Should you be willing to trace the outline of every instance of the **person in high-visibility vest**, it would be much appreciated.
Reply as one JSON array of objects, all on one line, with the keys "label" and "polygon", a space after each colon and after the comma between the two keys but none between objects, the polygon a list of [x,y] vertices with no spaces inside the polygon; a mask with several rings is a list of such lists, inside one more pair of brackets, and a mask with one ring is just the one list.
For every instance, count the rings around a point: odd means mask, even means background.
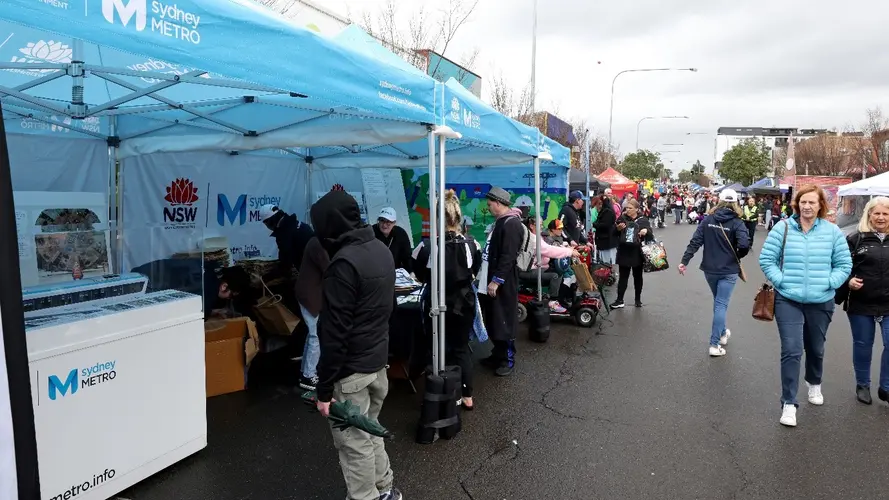
[{"label": "person in high-visibility vest", "polygon": [[755,197],[751,195],[747,199],[746,205],[743,208],[742,220],[746,226],[749,234],[751,248],[753,246],[754,236],[758,222],[759,217],[758,212],[758,208]]}]

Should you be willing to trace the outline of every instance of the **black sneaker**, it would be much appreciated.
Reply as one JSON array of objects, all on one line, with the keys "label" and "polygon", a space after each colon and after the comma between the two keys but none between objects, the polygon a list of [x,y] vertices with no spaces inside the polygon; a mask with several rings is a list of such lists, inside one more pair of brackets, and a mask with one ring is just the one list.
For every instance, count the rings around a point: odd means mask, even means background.
[{"label": "black sneaker", "polygon": [[881,388],[879,388],[878,391],[878,398],[883,401],[889,403],[889,392],[888,392]]},{"label": "black sneaker", "polygon": [[643,307],[644,304],[640,301],[642,300],[636,300],[635,303],[635,307],[639,308]]},{"label": "black sneaker", "polygon": [[871,392],[869,387],[857,385],[856,388],[856,394],[858,401],[868,405],[872,404]]},{"label": "black sneaker", "polygon": [[512,375],[514,371],[514,366],[507,363],[504,363],[495,370],[495,375],[499,377],[506,377]]},{"label": "black sneaker", "polygon": [[609,306],[612,309],[618,309],[626,307],[624,301],[620,300],[617,300]]},{"label": "black sneaker", "polygon": [[299,386],[301,388],[310,391],[316,391],[316,388],[319,381],[319,377],[315,376],[311,378],[307,378],[303,376],[300,377]]},{"label": "black sneaker", "polygon": [[391,490],[380,495],[379,500],[403,500],[403,496],[401,492],[396,488],[392,488]]}]

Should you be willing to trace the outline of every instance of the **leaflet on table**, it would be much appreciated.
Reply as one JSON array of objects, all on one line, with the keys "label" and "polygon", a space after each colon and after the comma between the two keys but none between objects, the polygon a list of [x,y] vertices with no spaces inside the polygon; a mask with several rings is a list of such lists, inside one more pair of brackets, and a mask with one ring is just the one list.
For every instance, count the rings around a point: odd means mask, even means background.
[{"label": "leaflet on table", "polygon": [[[365,198],[362,192],[352,191],[347,191],[358,203],[360,209],[362,221],[368,223],[367,207],[365,202]],[[316,194],[315,203],[325,195],[330,191],[317,191]]]}]

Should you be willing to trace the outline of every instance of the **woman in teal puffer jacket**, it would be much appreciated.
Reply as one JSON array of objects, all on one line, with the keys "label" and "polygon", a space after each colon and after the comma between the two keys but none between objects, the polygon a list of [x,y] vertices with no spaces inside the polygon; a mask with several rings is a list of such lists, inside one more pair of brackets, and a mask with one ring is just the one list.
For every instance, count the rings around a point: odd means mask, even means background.
[{"label": "woman in teal puffer jacket", "polygon": [[834,309],[835,290],[845,283],[851,271],[852,263],[849,248],[843,233],[838,227],[825,219],[828,209],[827,199],[823,190],[816,185],[807,185],[799,189],[792,202],[794,215],[775,225],[767,237],[760,255],[760,265],[767,279],[772,282],[776,290],[775,315],[781,342],[782,413],[780,423],[787,426],[796,426],[797,394],[802,354],[806,353],[805,378],[808,388],[808,401],[815,406],[823,404],[821,383],[826,335]]}]

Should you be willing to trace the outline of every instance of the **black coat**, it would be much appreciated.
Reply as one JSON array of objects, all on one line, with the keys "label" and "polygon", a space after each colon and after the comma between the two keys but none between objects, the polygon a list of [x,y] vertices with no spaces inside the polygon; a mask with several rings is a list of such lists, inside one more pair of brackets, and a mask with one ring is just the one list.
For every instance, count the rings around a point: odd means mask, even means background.
[{"label": "black coat", "polygon": [[[488,261],[488,282],[494,281],[501,282],[495,298],[483,294],[479,296],[483,312],[484,321],[490,337],[494,340],[503,341],[515,339],[517,325],[518,305],[518,269],[516,264],[518,253],[526,231],[518,217],[510,216],[496,219],[491,236],[483,253],[483,259]],[[487,283],[480,283],[479,287],[487,287]]]},{"label": "black coat", "polygon": [[859,290],[849,292],[846,285],[840,290],[844,290],[848,298],[848,313],[859,315],[889,316],[889,237],[882,241],[873,233],[860,233],[856,232],[846,238],[852,255],[853,267],[850,277],[857,277],[863,279],[863,287]]},{"label": "black coat", "polygon": [[412,254],[410,239],[406,231],[401,226],[394,226],[388,236],[384,235],[380,229],[378,224],[374,224],[373,228],[376,238],[389,248],[396,268],[403,268],[409,272],[413,271]]},{"label": "black coat", "polygon": [[283,217],[276,228],[270,235],[276,239],[279,252],[279,274],[288,279],[291,278],[293,269],[298,271],[301,266],[305,249],[308,243],[315,235],[314,231],[309,225],[299,221],[293,213]]},{"label": "black coat", "polygon": [[318,239],[331,256],[331,261],[323,276],[322,289],[323,300],[318,325],[318,333],[321,355],[318,367],[317,394],[319,401],[331,401],[334,383],[355,373],[370,374],[383,369],[388,362],[389,322],[395,303],[395,269],[391,254],[386,246],[376,238],[371,227],[361,222],[359,209],[353,197],[342,191],[334,191],[321,198],[311,209],[313,223],[318,229]]},{"label": "black coat", "polygon": [[[654,241],[654,235],[648,218],[639,215],[635,220],[624,213],[617,222],[627,224],[627,228],[619,232],[618,239],[616,262],[618,266],[635,267],[643,266],[644,261],[642,250],[642,243],[645,241]],[[647,229],[647,233],[644,237],[640,238],[638,234],[642,229]]]},{"label": "black coat", "polygon": [[571,204],[570,202],[565,202],[560,211],[558,218],[562,221],[564,234],[570,238],[570,241],[580,243],[582,238],[583,228],[583,224],[576,210]]},{"label": "black coat", "polygon": [[597,219],[593,226],[595,230],[595,242],[598,250],[609,250],[618,247],[618,233],[616,227],[616,216],[611,200],[606,200],[600,208]]}]

